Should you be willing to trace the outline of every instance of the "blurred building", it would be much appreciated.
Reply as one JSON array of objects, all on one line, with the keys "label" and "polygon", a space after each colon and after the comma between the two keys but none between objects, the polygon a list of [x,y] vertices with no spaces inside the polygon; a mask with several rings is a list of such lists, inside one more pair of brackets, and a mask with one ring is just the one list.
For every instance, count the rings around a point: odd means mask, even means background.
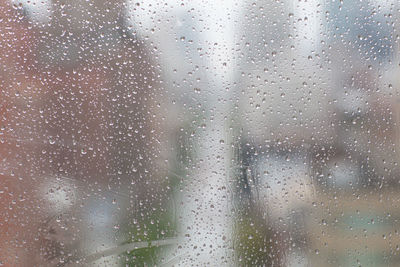
[{"label": "blurred building", "polygon": [[[337,261],[329,265],[315,260],[314,252],[322,243],[314,244],[314,236],[325,232],[314,233],[315,225],[305,223],[318,217],[317,223],[322,220],[322,209],[330,210],[332,206],[325,201],[336,199],[340,193],[335,210],[346,207],[358,210],[360,202],[345,202],[362,192],[370,192],[368,198],[377,199],[387,187],[398,186],[398,115],[397,90],[393,84],[397,47],[395,42],[397,31],[394,17],[396,2],[357,1],[353,2],[333,1],[324,2],[316,1],[280,1],[282,2],[247,3],[242,42],[238,96],[239,102],[238,114],[242,128],[239,135],[242,149],[239,160],[246,182],[241,184],[246,186],[253,204],[261,207],[268,225],[278,231],[288,232],[276,245],[286,252],[275,256],[289,259],[295,254],[304,257],[313,254],[310,264],[321,266],[339,266]],[[377,245],[372,250],[382,256],[392,254],[383,246]],[[342,241],[333,229],[329,241],[339,246]],[[337,248],[326,246],[324,256],[317,255],[319,259],[328,259],[326,255]],[[346,251],[342,245],[341,266],[347,266]],[[371,203],[369,213],[379,213],[380,208]],[[304,217],[301,221],[292,217],[297,213]],[[313,208],[315,203],[321,204],[318,211]],[[397,214],[394,207],[388,214]],[[305,232],[311,237],[304,237],[300,232]],[[326,231],[332,227],[327,223]],[[314,211],[314,217],[307,216]]]},{"label": "blurred building", "polygon": [[[7,266],[25,266],[29,262],[36,265],[77,263],[84,256],[119,244],[131,238],[120,234],[118,229],[130,223],[129,219],[162,203],[167,193],[164,184],[166,171],[164,166],[165,150],[161,128],[163,123],[160,85],[156,83],[157,72],[156,65],[143,44],[127,30],[124,18],[124,3],[120,1],[107,2],[67,1],[40,2],[14,1],[1,4],[1,49],[0,58],[2,66],[1,81],[1,169],[1,184],[3,217],[1,224],[1,262]],[[107,264],[117,264],[121,260],[116,258]]]}]

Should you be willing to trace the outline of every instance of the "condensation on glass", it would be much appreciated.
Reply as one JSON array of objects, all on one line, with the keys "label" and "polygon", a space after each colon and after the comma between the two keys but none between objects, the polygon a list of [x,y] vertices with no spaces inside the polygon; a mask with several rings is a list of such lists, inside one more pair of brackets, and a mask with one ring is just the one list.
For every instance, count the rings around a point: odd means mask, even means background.
[{"label": "condensation on glass", "polygon": [[394,0],[294,0],[254,1],[240,0],[204,1],[114,0],[3,0],[0,7],[0,266],[284,266],[288,267],[315,266],[400,266],[400,167],[398,163],[400,146],[399,124],[400,120],[399,2]]}]

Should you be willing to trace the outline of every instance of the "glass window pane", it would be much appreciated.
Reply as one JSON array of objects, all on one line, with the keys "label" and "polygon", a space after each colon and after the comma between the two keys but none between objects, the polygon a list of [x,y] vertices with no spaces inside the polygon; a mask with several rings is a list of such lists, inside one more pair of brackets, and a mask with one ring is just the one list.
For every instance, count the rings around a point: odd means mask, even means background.
[{"label": "glass window pane", "polygon": [[399,3],[394,0],[299,0],[253,1],[241,0],[203,1],[117,0],[113,1],[53,0],[5,0],[0,3],[0,253],[0,266],[288,266],[398,266],[400,241],[398,233],[400,210],[398,206],[400,188],[399,143],[400,104],[399,97]]}]

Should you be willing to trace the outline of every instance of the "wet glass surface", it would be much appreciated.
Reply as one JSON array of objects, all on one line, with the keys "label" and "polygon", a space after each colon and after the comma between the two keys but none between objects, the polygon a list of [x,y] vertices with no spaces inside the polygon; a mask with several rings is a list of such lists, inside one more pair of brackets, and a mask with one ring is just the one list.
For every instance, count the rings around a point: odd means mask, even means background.
[{"label": "wet glass surface", "polygon": [[0,266],[320,266],[399,266],[400,188],[400,134],[399,2],[392,0],[294,0],[258,1],[236,0],[210,1],[167,1],[4,0],[0,7]]}]

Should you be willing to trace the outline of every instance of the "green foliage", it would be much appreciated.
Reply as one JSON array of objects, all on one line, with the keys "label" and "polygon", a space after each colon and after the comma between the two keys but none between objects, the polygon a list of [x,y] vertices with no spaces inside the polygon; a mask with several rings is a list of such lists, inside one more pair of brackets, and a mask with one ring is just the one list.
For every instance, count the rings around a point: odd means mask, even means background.
[{"label": "green foliage", "polygon": [[255,213],[246,211],[239,215],[236,225],[236,242],[235,246],[240,266],[271,266],[272,260],[277,261],[277,257],[274,256],[273,249],[272,234],[268,226],[266,221],[261,218],[257,217]]},{"label": "green foliage", "polygon": [[138,249],[128,252],[123,255],[124,265],[129,266],[152,266],[156,265],[159,255],[164,247],[151,246],[151,241],[166,239],[175,235],[175,225],[170,215],[166,211],[160,212],[161,209],[157,209],[147,216],[143,216],[146,218],[136,222],[130,227],[129,232],[131,237],[128,242],[134,242],[149,241],[149,247]]}]

